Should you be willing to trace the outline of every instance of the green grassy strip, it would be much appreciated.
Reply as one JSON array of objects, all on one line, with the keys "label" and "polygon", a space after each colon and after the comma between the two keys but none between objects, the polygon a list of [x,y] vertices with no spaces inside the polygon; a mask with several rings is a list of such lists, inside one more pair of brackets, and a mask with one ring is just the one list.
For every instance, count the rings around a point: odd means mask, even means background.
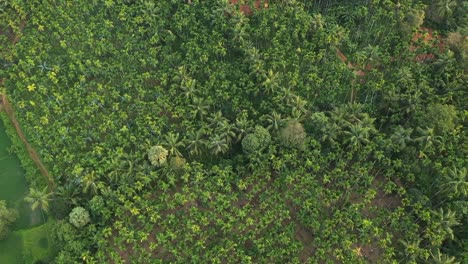
[{"label": "green grassy strip", "polygon": [[46,262],[53,256],[53,252],[52,241],[50,237],[52,227],[54,223],[53,219],[49,221],[42,225],[29,229],[17,231],[14,233],[20,234],[22,238],[23,244],[23,257],[25,263],[35,263],[39,261]]}]

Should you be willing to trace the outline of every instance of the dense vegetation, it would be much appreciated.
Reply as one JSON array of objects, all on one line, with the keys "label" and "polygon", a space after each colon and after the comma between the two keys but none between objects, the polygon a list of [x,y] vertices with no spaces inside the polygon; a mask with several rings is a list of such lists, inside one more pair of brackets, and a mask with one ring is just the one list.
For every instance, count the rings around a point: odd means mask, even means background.
[{"label": "dense vegetation", "polygon": [[[259,1],[164,1],[124,0],[64,1],[44,0],[39,2],[18,0],[2,4],[2,60],[1,77],[5,79],[4,90],[16,108],[16,114],[24,130],[54,178],[57,188],[47,190],[42,180],[32,187],[33,197],[40,207],[55,219],[56,263],[368,263],[468,263],[467,101],[467,3],[461,0],[411,1],[374,0],[370,1],[299,1],[295,0]],[[22,37],[16,45],[10,43],[14,32]]]}]

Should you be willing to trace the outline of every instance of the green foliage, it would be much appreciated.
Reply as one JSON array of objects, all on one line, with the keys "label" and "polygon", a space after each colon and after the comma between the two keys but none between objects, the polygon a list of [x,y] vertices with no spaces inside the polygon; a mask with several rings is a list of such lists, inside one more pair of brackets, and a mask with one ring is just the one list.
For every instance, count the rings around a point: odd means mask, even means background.
[{"label": "green foliage", "polygon": [[82,228],[83,227],[91,221],[90,216],[88,212],[85,208],[81,207],[75,207],[73,209],[69,215],[69,220],[71,224],[78,228]]},{"label": "green foliage", "polygon": [[[144,263],[148,262],[195,263],[425,263],[429,261],[461,261],[466,251],[467,202],[465,192],[466,168],[466,93],[462,63],[462,37],[455,36],[448,46],[453,52],[438,46],[437,28],[433,28],[434,42],[412,48],[412,30],[422,25],[423,15],[421,1],[270,1],[261,8],[221,1],[64,1],[15,1],[15,9],[28,21],[17,46],[3,45],[0,72],[7,94],[16,108],[16,114],[28,138],[50,170],[58,186],[54,197],[70,208],[82,205],[89,209],[94,223],[76,229],[68,222],[56,221],[54,235],[59,247],[55,263]],[[426,20],[425,26],[446,24],[442,29],[463,32],[463,28],[454,28],[465,16],[458,4],[438,22]],[[21,21],[9,14],[2,23],[16,25]],[[433,53],[433,58],[422,62],[416,58]],[[158,140],[158,145],[150,147],[148,138]]]},{"label": "green foliage", "polygon": [[261,126],[257,125],[252,133],[248,134],[243,138],[242,143],[242,148],[245,153],[250,154],[261,151],[267,147],[268,147],[271,141],[271,137],[269,132],[268,131],[268,130]]},{"label": "green foliage", "polygon": [[29,194],[24,198],[25,201],[31,204],[31,209],[34,210],[39,209],[39,210],[47,212],[49,209],[49,202],[51,201],[52,197],[53,194],[48,191],[46,186],[43,190],[38,190],[34,188],[30,188]]},{"label": "green foliage", "polygon": [[413,31],[414,30],[419,29],[419,27],[423,24],[425,16],[425,14],[424,10],[416,9],[410,9],[407,13],[406,15],[401,23],[401,29],[403,33],[407,35],[411,35]]},{"label": "green foliage", "polygon": [[440,104],[432,104],[428,105],[426,111],[421,112],[424,114],[421,119],[421,127],[427,127],[432,128],[439,134],[453,131],[456,127],[458,122],[456,106],[452,105]]},{"label": "green foliage", "polygon": [[41,263],[39,262],[47,263],[52,261],[54,253],[53,242],[51,235],[52,227],[55,223],[49,220],[48,222],[37,227],[25,230],[17,231],[22,236],[23,240],[23,256],[25,263]]},{"label": "green foliage", "polygon": [[176,156],[172,158],[171,157],[170,163],[170,167],[174,170],[178,172],[183,172],[184,167],[186,163],[186,159],[185,159],[181,157]]},{"label": "green foliage", "polygon": [[167,157],[169,152],[164,147],[157,145],[159,146],[154,146],[149,149],[148,152],[148,157],[152,165],[158,167],[163,165],[166,164],[167,160]]},{"label": "green foliage", "polygon": [[0,240],[5,239],[8,235],[10,232],[9,226],[13,223],[15,222],[18,217],[18,213],[16,210],[7,208],[6,205],[6,201],[2,200],[0,200]]},{"label": "green foliage", "polygon": [[290,148],[295,148],[300,150],[304,150],[306,146],[305,147],[306,142],[307,134],[302,124],[299,122],[295,120],[290,120],[286,125],[280,132],[279,137],[280,135],[280,141],[283,146]]}]

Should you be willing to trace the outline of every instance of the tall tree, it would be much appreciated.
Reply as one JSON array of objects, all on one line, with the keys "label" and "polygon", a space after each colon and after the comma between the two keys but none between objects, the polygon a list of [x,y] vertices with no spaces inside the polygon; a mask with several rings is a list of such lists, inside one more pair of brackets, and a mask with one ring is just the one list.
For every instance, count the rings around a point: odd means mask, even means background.
[{"label": "tall tree", "polygon": [[229,146],[225,139],[224,139],[219,135],[214,135],[214,136],[210,138],[209,147],[212,153],[212,154],[217,155],[227,153],[229,149]]},{"label": "tall tree", "polygon": [[194,156],[198,156],[202,154],[207,144],[207,143],[204,137],[205,137],[205,133],[201,130],[196,130],[198,131],[191,131],[188,133],[186,143],[187,149],[190,155]]},{"label": "tall tree", "polygon": [[183,155],[182,154],[179,149],[183,148],[184,146],[183,140],[180,140],[180,138],[179,133],[176,133],[170,132],[165,135],[165,139],[162,145],[168,149],[169,155],[173,156],[177,156],[181,157]]},{"label": "tall tree", "polygon": [[46,186],[43,190],[38,190],[34,188],[30,188],[29,194],[24,198],[25,201],[30,203],[31,205],[31,209],[34,210],[38,209],[41,211],[43,219],[45,220],[43,213],[44,212],[48,212],[49,208],[49,203],[52,199],[53,193],[48,191]]},{"label": "tall tree", "polygon": [[444,178],[444,182],[441,186],[449,196],[450,198],[461,197],[468,197],[468,181],[467,168],[465,167],[460,169],[456,167],[451,168],[447,174]]}]

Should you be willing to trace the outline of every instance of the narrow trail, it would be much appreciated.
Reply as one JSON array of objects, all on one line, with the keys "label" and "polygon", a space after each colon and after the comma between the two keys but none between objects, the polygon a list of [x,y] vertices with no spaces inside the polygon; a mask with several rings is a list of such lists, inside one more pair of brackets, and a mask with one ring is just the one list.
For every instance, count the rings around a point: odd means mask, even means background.
[{"label": "narrow trail", "polygon": [[[41,160],[35,149],[30,145],[25,136],[18,121],[15,116],[14,110],[12,106],[7,98],[6,94],[0,94],[0,111],[4,111],[9,119],[15,130],[18,136],[21,140],[26,148],[29,156],[34,162],[42,174],[45,178],[47,182],[49,190],[52,191],[55,189],[55,183],[49,172]],[[14,34],[8,37],[13,45],[18,43],[20,39],[20,34]],[[23,30],[26,25],[26,21],[21,21],[19,26],[20,32]],[[0,86],[4,85],[5,81],[4,79],[0,79]]]},{"label": "narrow trail", "polygon": [[25,146],[30,157],[34,162],[40,171],[42,175],[46,178],[48,185],[49,189],[52,190],[56,187],[53,179],[48,171],[40,159],[39,156],[33,147],[29,143],[26,138],[20,126],[20,125],[15,116],[14,111],[5,94],[1,94],[0,109],[5,112],[14,128],[17,134]]}]

